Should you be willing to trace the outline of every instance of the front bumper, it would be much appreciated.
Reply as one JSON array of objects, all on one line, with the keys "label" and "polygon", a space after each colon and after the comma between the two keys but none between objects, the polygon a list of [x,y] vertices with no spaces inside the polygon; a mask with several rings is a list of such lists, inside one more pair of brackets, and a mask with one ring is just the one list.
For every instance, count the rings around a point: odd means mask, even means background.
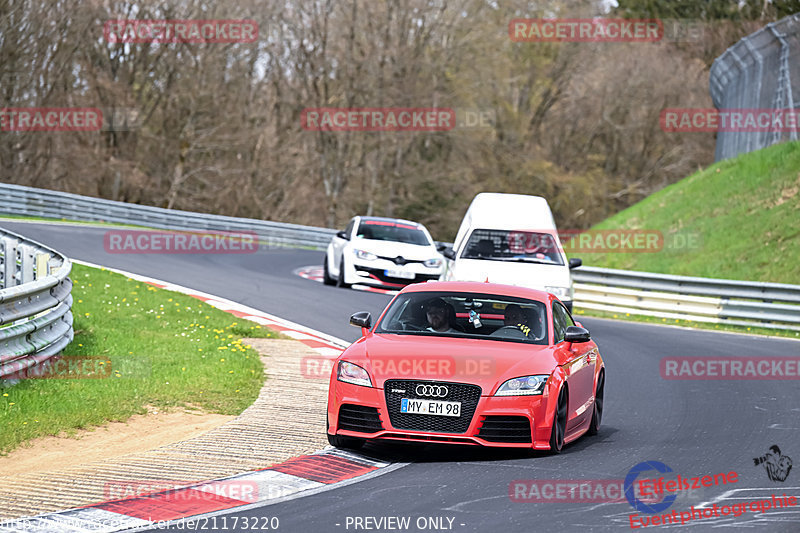
[{"label": "front bumper", "polygon": [[[423,282],[431,280],[438,280],[441,274],[442,268],[432,268],[426,267],[421,263],[413,263],[402,266],[398,266],[391,262],[383,260],[377,260],[366,263],[362,263],[357,261],[353,264],[354,283],[374,285],[385,287],[403,287],[410,284]],[[401,271],[413,274],[414,278],[405,278],[389,276],[386,272],[394,270]]]},{"label": "front bumper", "polygon": [[[547,412],[548,396],[480,396],[464,432],[411,429],[393,425],[397,420],[397,410],[390,411],[385,390],[381,388],[362,387],[334,380],[331,384],[328,406],[329,433],[371,440],[394,440],[418,442],[432,442],[493,447],[536,449],[548,450],[552,421],[552,413],[548,421]],[[379,427],[376,420],[364,421],[364,430],[348,424],[347,429],[340,428],[340,413],[344,413],[343,420],[353,421],[351,414],[354,409],[374,409],[380,421]],[[419,417],[425,417],[425,421],[445,418],[431,415],[413,415]]]}]

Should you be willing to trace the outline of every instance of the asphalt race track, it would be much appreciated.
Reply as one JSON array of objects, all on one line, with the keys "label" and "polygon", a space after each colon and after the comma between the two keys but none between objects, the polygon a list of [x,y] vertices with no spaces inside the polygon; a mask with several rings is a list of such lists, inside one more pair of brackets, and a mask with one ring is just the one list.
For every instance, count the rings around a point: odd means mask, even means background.
[{"label": "asphalt race track", "polygon": [[[365,448],[365,453],[413,464],[380,476],[325,492],[244,511],[234,511],[216,516],[219,529],[225,516],[228,531],[233,531],[233,517],[279,517],[279,532],[376,531],[592,531],[631,530],[629,515],[637,513],[627,501],[579,503],[562,497],[550,502],[518,502],[509,498],[509,485],[515,480],[622,480],[635,465],[644,461],[660,461],[685,478],[737,471],[738,483],[680,494],[672,507],[658,514],[685,511],[702,503],[728,505],[783,495],[800,497],[800,466],[796,466],[784,482],[769,480],[763,466],[755,466],[753,459],[777,444],[784,455],[800,462],[800,393],[796,381],[726,380],[665,380],[660,377],[659,360],[666,356],[800,356],[800,342],[586,318],[581,320],[597,342],[607,366],[604,424],[598,437],[583,437],[559,455],[514,453],[462,447],[384,445]],[[296,268],[321,264],[322,251],[272,250],[246,255],[139,255],[107,254],[103,248],[103,228],[2,222],[2,226],[58,249],[71,257],[150,276],[225,297],[352,342],[360,335],[358,329],[347,325],[349,314],[364,309],[376,316],[392,296],[331,287],[294,275]],[[800,505],[788,509],[753,512],[667,527],[703,531],[724,527],[737,531],[800,531]],[[377,529],[366,518],[409,517],[407,529]]]}]

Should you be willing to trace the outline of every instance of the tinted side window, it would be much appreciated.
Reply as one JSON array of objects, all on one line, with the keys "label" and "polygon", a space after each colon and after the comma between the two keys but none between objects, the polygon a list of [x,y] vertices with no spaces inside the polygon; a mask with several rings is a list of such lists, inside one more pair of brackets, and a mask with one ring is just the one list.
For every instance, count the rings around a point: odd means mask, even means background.
[{"label": "tinted side window", "polygon": [[553,307],[554,335],[555,336],[554,345],[564,340],[565,332],[568,325],[574,325],[569,323],[570,319],[568,314],[561,304],[554,302]]}]

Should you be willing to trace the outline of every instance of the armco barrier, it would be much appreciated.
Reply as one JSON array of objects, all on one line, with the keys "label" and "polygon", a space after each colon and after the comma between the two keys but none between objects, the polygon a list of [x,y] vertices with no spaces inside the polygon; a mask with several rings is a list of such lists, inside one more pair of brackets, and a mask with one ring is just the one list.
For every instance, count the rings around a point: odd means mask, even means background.
[{"label": "armco barrier", "polygon": [[68,276],[72,267],[69,259],[56,251],[11,232],[0,229],[0,381],[13,374],[44,363],[51,357],[60,353],[73,337],[71,306],[72,302],[71,289],[72,283]]},{"label": "armco barrier", "polygon": [[800,331],[800,286],[784,284],[752,282],[668,275],[590,267],[581,267],[572,272],[575,283],[574,307],[621,313],[626,313],[672,319]]},{"label": "armco barrier", "polygon": [[279,246],[308,247],[315,249],[325,249],[336,231],[323,228],[168,209],[114,201],[61,192],[8,184],[0,184],[0,213],[40,217],[136,225],[162,229],[224,231],[228,232],[249,231],[256,233],[264,244]]},{"label": "armco barrier", "polygon": [[[582,267],[572,271],[575,282],[575,307],[658,317],[781,329],[800,330],[800,286],[677,276],[589,267]],[[132,224],[165,229],[188,230],[247,231],[256,233],[270,244],[324,249],[336,231],[331,229],[187,212],[137,205],[15,185],[0,184],[0,213],[89,221],[99,221]]]}]

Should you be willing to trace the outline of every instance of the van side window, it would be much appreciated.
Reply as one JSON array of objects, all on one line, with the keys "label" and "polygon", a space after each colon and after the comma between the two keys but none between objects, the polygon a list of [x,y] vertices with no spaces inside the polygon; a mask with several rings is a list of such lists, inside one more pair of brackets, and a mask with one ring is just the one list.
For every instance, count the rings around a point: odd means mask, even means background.
[{"label": "van side window", "polygon": [[564,340],[565,333],[568,326],[572,326],[576,325],[564,306],[558,302],[553,302],[553,307],[554,333],[555,338],[554,343],[556,344]]}]

